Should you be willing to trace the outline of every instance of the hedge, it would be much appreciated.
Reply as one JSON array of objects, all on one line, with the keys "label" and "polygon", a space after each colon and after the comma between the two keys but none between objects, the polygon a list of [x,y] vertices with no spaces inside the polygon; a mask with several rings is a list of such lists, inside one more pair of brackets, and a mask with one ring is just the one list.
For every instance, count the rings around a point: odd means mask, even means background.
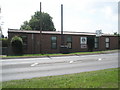
[{"label": "hedge", "polygon": [[13,52],[15,55],[21,55],[23,52],[23,41],[21,37],[15,36],[11,39],[10,45],[11,44]]}]

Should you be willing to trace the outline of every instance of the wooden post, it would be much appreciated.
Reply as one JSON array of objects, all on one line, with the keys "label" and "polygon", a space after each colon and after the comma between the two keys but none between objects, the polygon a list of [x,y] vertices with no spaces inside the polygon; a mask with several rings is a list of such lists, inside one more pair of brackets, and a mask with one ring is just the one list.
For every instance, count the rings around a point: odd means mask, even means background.
[{"label": "wooden post", "polygon": [[64,45],[64,41],[63,30],[63,4],[61,4],[61,45]]},{"label": "wooden post", "polygon": [[41,1],[40,3],[40,52],[42,55],[42,18],[41,5]]}]

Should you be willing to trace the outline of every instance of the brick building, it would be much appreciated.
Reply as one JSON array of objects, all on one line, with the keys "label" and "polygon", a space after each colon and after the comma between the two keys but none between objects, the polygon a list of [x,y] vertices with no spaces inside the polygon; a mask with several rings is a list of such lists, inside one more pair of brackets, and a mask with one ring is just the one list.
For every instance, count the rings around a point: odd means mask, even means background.
[{"label": "brick building", "polygon": [[[79,52],[88,51],[87,41],[88,37],[93,37],[94,39],[94,49],[92,50],[96,51],[101,50],[99,51],[103,50],[107,50],[118,49],[118,37],[113,35],[102,34],[100,37],[96,37],[96,33],[80,32],[70,32],[64,31],[63,34],[63,38],[65,39],[61,40],[61,32],[59,31],[42,31],[42,33],[40,36],[40,31],[32,31],[18,30],[14,30],[10,29],[9,28],[8,33],[9,40],[16,35],[22,37],[24,45],[23,48],[24,48],[23,51],[24,49],[24,54],[30,54],[45,53],[43,54],[48,53],[60,53],[61,49],[60,49],[62,41],[64,43],[64,47],[65,46],[69,49],[66,49],[70,52]],[[41,41],[40,39],[41,37]],[[12,53],[11,51],[10,53]]]}]

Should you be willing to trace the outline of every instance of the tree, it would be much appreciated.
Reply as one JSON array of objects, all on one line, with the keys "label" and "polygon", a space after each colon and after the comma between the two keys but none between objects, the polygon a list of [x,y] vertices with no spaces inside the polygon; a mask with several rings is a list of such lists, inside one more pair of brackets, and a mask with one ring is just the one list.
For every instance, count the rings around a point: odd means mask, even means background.
[{"label": "tree", "polygon": [[120,36],[120,34],[116,32],[114,32],[115,37],[116,36]]},{"label": "tree", "polygon": [[8,47],[8,43],[9,43],[7,38],[1,38],[0,40],[2,40],[2,47]]},{"label": "tree", "polygon": [[[31,30],[38,30],[42,29],[42,31],[55,31],[56,30],[53,23],[52,18],[48,13],[46,13],[42,12],[40,16],[40,12],[36,11],[38,12],[34,12],[36,13],[32,16],[31,17],[31,18],[28,23],[26,20],[23,24],[23,26],[22,24],[20,29]],[[40,25],[41,25],[41,26],[40,27]],[[42,28],[41,29],[41,27],[42,27]]]},{"label": "tree", "polygon": [[2,33],[2,38],[4,38],[4,35]]},{"label": "tree", "polygon": [[28,21],[23,22],[23,25],[21,25],[21,28],[19,29],[24,30],[22,29],[28,30],[32,30],[32,29],[29,24]]}]

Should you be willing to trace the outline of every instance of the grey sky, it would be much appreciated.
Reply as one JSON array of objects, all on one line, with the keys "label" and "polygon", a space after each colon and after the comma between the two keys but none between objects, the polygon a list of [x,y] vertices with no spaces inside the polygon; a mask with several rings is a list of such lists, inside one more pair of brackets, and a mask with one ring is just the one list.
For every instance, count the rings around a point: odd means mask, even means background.
[{"label": "grey sky", "polygon": [[34,12],[39,11],[39,3],[42,2],[42,11],[45,12],[49,13],[53,18],[53,20],[55,27],[57,31],[60,31],[60,9],[61,4],[63,4],[64,14],[64,30],[67,31],[90,32],[94,32],[97,30],[102,29],[102,32],[105,33],[110,33],[117,32],[118,30],[118,0],[0,0],[0,5],[2,9],[1,15],[1,19],[0,23],[4,22],[2,26],[3,33],[6,37],[8,28],[19,29],[21,24],[23,24],[23,22],[30,19],[33,14],[34,16]]}]

